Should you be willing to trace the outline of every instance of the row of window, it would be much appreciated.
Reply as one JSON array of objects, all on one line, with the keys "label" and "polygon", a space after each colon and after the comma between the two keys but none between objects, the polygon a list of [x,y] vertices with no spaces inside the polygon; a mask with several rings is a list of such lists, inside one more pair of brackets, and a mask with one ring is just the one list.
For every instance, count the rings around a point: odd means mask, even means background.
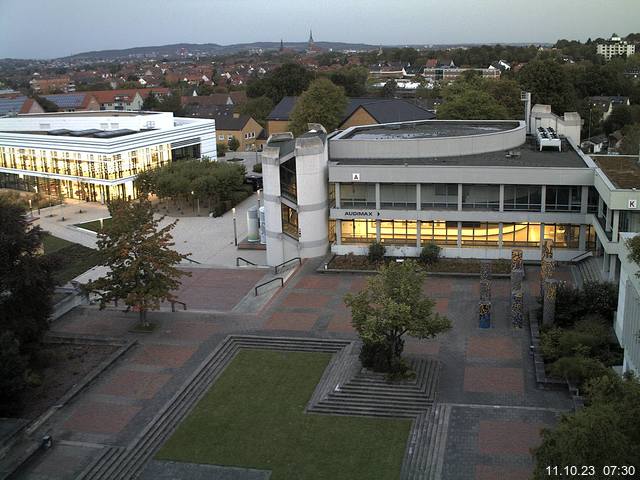
[{"label": "row of window", "polygon": [[34,172],[38,172],[87,178],[110,180],[123,178],[135,175],[142,171],[162,165],[171,160],[171,153],[167,145],[162,145],[157,147],[152,147],[130,151],[126,154],[104,155],[84,154],[76,152],[5,148],[0,147],[0,167]]},{"label": "row of window", "polygon": [[[490,185],[462,184],[461,206],[463,210],[489,210],[498,211],[500,207],[500,185]],[[525,185],[504,185],[504,211],[542,211],[542,187]],[[441,209],[458,210],[458,184],[420,184],[420,203],[422,209]],[[380,208],[415,210],[417,206],[417,193],[416,184],[382,184],[380,186]],[[582,199],[582,186],[546,186],[545,211],[554,211],[580,212]],[[376,208],[376,185],[372,183],[341,183],[340,188],[340,208]],[[597,191],[590,186],[588,200],[588,211],[592,213],[597,211],[598,199]]]},{"label": "row of window", "polygon": [[[498,247],[500,243],[500,234],[502,234],[502,245],[510,247],[539,247],[542,238],[553,240],[556,248],[579,249],[580,225],[558,224],[522,223],[508,223],[466,222],[444,222],[420,222],[399,220],[389,221],[381,220],[380,225],[380,242],[384,244],[406,245],[415,246],[417,242],[417,232],[420,228],[420,240],[423,245],[430,242],[443,246],[457,246],[459,238],[461,247]],[[348,244],[371,243],[377,239],[377,222],[373,220],[339,220],[341,224],[341,243]],[[595,232],[592,226],[587,225],[587,249],[595,249]]]}]

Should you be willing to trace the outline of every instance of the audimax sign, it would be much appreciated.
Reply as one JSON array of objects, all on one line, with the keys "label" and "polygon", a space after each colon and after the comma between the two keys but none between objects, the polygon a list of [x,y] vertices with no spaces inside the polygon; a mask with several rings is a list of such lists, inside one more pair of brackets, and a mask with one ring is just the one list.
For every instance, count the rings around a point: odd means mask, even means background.
[{"label": "audimax sign", "polygon": [[381,216],[379,211],[347,211],[343,213],[345,217],[358,217],[360,218],[365,217],[363,218],[370,217],[377,217]]}]

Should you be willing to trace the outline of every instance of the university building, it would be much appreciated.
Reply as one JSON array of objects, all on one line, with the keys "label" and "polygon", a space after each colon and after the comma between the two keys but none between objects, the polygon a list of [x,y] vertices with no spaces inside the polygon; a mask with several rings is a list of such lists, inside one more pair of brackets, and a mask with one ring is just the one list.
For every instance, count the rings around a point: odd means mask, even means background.
[{"label": "university building", "polygon": [[159,112],[82,111],[76,112],[29,114],[0,118],[0,187],[21,189],[70,198],[104,202],[117,197],[136,197],[133,181],[140,172],[182,159],[207,157],[216,161],[216,139],[215,122],[211,120],[173,117],[172,113]]},{"label": "university building", "polygon": [[436,242],[446,257],[509,259],[513,248],[523,249],[525,260],[540,261],[543,240],[550,239],[554,241],[554,258],[560,261],[579,261],[588,257],[602,279],[620,283],[620,301],[615,323],[619,341],[625,348],[625,370],[640,371],[640,350],[635,336],[640,326],[640,283],[638,266],[629,262],[625,239],[640,231],[640,167],[637,156],[587,156],[579,150],[581,118],[574,112],[560,117],[553,114],[548,106],[537,105],[528,111],[528,121],[449,121],[427,120],[352,127],[328,135],[320,125],[311,125],[310,131],[298,138],[286,133],[271,135],[262,153],[267,263],[272,266],[295,257],[323,257],[329,252],[337,254],[366,254],[371,243],[377,241],[385,245],[388,256],[417,256],[425,243]]}]

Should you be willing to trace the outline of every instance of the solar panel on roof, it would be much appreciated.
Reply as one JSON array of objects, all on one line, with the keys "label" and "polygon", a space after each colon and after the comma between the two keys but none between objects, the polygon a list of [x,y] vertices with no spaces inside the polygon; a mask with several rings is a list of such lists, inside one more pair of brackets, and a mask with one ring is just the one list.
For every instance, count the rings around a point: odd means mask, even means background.
[{"label": "solar panel on roof", "polygon": [[22,96],[21,97],[11,98],[0,98],[0,115],[5,115],[9,113],[16,112],[18,113],[26,99],[26,97]]},{"label": "solar panel on roof", "polygon": [[51,101],[60,107],[65,108],[77,107],[81,106],[85,96],[85,94],[55,94],[43,97],[50,101]]}]

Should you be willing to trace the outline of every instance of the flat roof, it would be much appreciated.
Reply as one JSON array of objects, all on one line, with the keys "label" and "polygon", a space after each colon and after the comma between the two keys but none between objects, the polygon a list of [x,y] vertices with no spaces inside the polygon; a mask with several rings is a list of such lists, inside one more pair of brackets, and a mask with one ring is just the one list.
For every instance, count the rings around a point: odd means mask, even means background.
[{"label": "flat roof", "polygon": [[411,123],[398,123],[382,125],[359,126],[339,138],[342,139],[375,140],[401,139],[438,138],[469,136],[509,131],[520,127],[519,121],[447,121],[437,120],[435,121],[423,121]]},{"label": "flat roof", "polygon": [[30,113],[32,114],[21,114],[13,118],[19,118],[23,117],[27,118],[42,117],[70,117],[74,116],[79,117],[131,117],[147,115],[158,115],[166,112],[142,111],[132,111],[110,110],[88,110],[84,111],[64,112]]},{"label": "flat roof", "polygon": [[562,138],[562,152],[555,149],[546,149],[539,151],[534,138],[529,136],[524,144],[514,149],[469,155],[438,157],[408,158],[352,158],[329,160],[334,165],[357,165],[382,166],[387,165],[392,166],[413,165],[438,166],[471,166],[522,167],[534,167],[551,168],[555,167],[568,168],[589,168],[583,159],[566,140]]},{"label": "flat roof", "polygon": [[625,189],[633,189],[640,188],[640,168],[638,156],[629,156],[607,155],[600,156],[596,155],[591,155],[591,157],[602,170],[616,188]]},{"label": "flat roof", "polygon": [[35,135],[46,135],[62,137],[74,137],[95,138],[99,138],[103,139],[108,138],[112,138],[150,131],[154,129],[148,129],[139,131],[128,129],[107,130],[93,129],[79,130],[57,129],[53,130],[45,131],[0,131],[0,133]]}]

